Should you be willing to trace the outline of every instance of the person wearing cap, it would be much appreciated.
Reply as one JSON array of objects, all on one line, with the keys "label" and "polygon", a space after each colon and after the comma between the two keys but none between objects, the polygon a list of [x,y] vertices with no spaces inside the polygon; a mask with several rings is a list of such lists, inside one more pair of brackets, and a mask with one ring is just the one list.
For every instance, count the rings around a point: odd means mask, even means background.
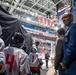
[{"label": "person wearing cap", "polygon": [[55,71],[55,75],[57,75],[57,73],[60,75],[65,75],[65,70],[61,68],[60,63],[62,61],[63,55],[63,39],[65,32],[66,31],[62,28],[61,28],[57,31],[58,37],[57,42],[55,50],[55,65],[54,63],[55,67],[54,65]]},{"label": "person wearing cap", "polygon": [[63,48],[64,52],[64,56],[61,63],[59,64],[63,67],[62,68],[66,69],[66,75],[76,75],[76,23],[73,22],[73,15],[69,12],[70,13],[65,13],[62,17],[63,22],[65,25],[66,27],[67,25],[67,29],[65,31],[64,40],[64,44]]}]

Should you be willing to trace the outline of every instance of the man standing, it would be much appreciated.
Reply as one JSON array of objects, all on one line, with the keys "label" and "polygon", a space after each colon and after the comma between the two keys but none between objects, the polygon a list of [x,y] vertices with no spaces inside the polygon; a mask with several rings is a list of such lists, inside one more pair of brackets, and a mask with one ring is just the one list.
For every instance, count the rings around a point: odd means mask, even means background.
[{"label": "man standing", "polygon": [[58,33],[58,37],[56,46],[55,51],[55,74],[57,74],[57,70],[58,70],[58,74],[61,75],[65,75],[65,70],[61,68],[60,64],[63,58],[63,42],[65,31],[63,28],[61,28],[56,32]]},{"label": "man standing", "polygon": [[64,51],[64,56],[62,62],[63,63],[60,63],[63,69],[64,67],[66,70],[66,75],[76,75],[76,23],[73,23],[73,15],[70,13],[65,13],[62,18],[63,22],[65,25],[66,27],[67,25],[67,29],[65,30],[64,43],[64,47],[63,45],[64,49],[63,47]]},{"label": "man standing", "polygon": [[48,64],[49,58],[50,56],[48,52],[46,52],[45,55],[46,67],[47,68],[48,68]]}]

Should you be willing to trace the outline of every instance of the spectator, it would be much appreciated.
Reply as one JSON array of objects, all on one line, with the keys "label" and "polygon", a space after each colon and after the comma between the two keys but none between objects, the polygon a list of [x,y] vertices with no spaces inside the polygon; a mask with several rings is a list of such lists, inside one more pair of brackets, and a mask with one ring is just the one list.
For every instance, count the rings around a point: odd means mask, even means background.
[{"label": "spectator", "polygon": [[46,67],[47,68],[48,68],[48,64],[49,58],[50,56],[48,52],[46,52],[45,55]]},{"label": "spectator", "polygon": [[[65,32],[66,31],[62,28],[61,28],[56,32],[58,33],[58,37],[56,46],[55,51],[55,74],[64,75],[65,75],[65,70],[63,69],[62,68],[60,65],[61,62],[63,57],[63,39]],[[58,73],[57,74],[57,72],[58,72]]]},{"label": "spectator", "polygon": [[64,25],[68,27],[65,32],[64,41],[64,47],[63,45],[64,52],[64,56],[62,62],[63,63],[60,63],[62,67],[62,68],[66,68],[66,75],[76,75],[76,23],[73,22],[73,15],[70,13],[65,13],[62,17],[63,23],[66,24]]}]

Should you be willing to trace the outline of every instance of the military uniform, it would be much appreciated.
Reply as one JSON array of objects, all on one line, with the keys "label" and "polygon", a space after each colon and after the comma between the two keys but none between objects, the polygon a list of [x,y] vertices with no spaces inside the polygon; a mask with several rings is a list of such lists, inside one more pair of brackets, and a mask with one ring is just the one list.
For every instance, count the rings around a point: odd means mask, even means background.
[{"label": "military uniform", "polygon": [[64,47],[63,45],[64,51],[64,57],[62,61],[63,65],[68,69],[66,71],[67,75],[76,75],[76,23],[71,22],[71,23],[68,27],[65,32],[64,41]]}]

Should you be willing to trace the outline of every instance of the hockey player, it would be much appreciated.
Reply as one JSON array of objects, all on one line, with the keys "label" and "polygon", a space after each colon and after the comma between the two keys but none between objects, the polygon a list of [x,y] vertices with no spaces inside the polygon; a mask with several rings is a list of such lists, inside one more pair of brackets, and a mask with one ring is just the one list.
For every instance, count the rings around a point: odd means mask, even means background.
[{"label": "hockey player", "polygon": [[30,61],[30,69],[32,73],[38,73],[36,74],[40,75],[40,67],[42,66],[43,62],[42,62],[40,54],[37,52],[37,48],[36,47],[32,47],[31,52],[29,55]]},{"label": "hockey player", "polygon": [[3,40],[0,38],[0,75],[5,75],[5,56],[3,50],[5,45]]},{"label": "hockey player", "polygon": [[6,61],[6,74],[9,75],[27,75],[29,72],[29,60],[28,55],[23,51],[25,50],[20,49],[21,46],[24,40],[24,38],[20,33],[16,33],[13,37],[12,39],[12,43],[11,46],[6,47],[4,50],[5,55],[6,59],[5,57]]}]

